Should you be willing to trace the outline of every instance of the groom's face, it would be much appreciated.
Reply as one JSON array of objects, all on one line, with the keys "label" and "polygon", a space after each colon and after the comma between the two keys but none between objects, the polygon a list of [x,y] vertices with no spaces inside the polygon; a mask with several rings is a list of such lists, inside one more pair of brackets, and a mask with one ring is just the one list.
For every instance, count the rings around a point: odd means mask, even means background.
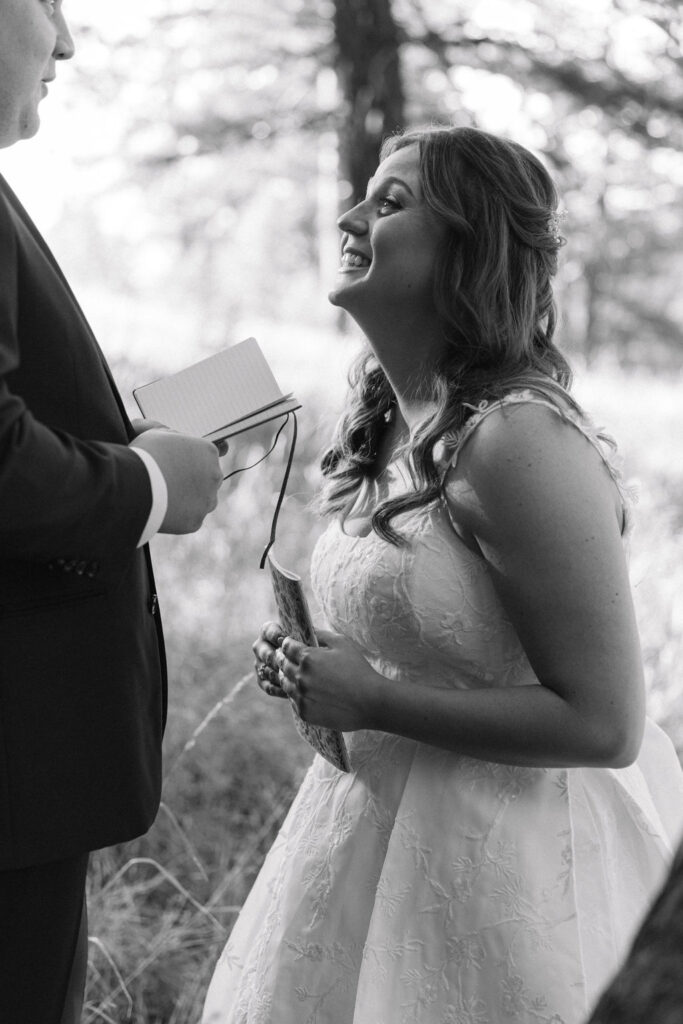
[{"label": "groom's face", "polygon": [[0,147],[6,147],[21,139],[34,135],[39,127],[38,105],[47,92],[47,83],[55,77],[56,60],[70,58],[73,54],[73,44],[61,8],[61,0],[0,0]]}]

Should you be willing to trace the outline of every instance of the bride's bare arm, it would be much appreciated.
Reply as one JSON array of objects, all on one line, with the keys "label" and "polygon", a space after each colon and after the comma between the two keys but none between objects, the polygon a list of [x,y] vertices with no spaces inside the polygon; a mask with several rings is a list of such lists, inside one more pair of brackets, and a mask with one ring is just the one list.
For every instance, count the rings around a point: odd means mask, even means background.
[{"label": "bride's bare arm", "polygon": [[484,419],[465,446],[445,488],[452,516],[468,543],[478,548],[489,567],[493,583],[541,685],[475,690],[445,689],[388,681],[373,671],[355,646],[333,634],[323,634],[326,649],[306,649],[288,639],[282,647],[283,686],[309,720],[343,729],[371,728],[395,733],[475,757],[507,763],[534,765],[627,765],[638,754],[644,719],[642,664],[629,583],[620,534],[621,510],[616,488],[598,453],[579,432],[539,405],[519,405]]}]

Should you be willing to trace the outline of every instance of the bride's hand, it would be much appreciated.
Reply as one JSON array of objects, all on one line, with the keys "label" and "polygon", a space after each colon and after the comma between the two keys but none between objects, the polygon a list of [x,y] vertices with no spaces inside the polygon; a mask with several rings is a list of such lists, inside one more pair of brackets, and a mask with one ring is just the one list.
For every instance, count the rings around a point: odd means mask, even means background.
[{"label": "bride's hand", "polygon": [[251,647],[256,658],[254,665],[258,686],[268,695],[287,699],[287,695],[281,687],[279,671],[278,650],[284,637],[283,629],[278,622],[268,622],[263,625],[259,636]]},{"label": "bride's hand", "polygon": [[279,669],[279,680],[282,691],[295,705],[301,718],[311,724],[322,725],[342,731],[350,731],[373,727],[370,712],[371,701],[385,680],[372,669],[356,644],[340,635],[329,631],[315,630],[320,647],[308,647],[290,637],[284,637],[275,656]]}]

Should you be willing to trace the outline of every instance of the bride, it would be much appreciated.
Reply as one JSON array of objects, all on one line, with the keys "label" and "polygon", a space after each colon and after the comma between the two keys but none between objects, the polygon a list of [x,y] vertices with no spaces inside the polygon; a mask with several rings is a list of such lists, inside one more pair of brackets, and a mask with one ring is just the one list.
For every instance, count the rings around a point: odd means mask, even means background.
[{"label": "bride", "polygon": [[371,348],[355,371],[348,405],[322,465],[327,478],[321,507],[331,520],[313,555],[311,577],[332,631],[320,631],[321,648],[307,649],[268,623],[254,645],[260,684],[268,694],[291,699],[305,720],[345,731],[352,771],[343,774],[317,755],[216,966],[203,1013],[209,1024],[580,1024],[618,963],[666,870],[683,814],[681,771],[668,737],[645,717],[642,666],[623,545],[631,515],[610,444],[569,395],[570,370],[553,341],[555,317],[551,285],[559,247],[555,188],[539,161],[520,146],[468,127],[410,131],[387,142],[365,199],[340,219],[343,257],[331,300],[355,317]]}]

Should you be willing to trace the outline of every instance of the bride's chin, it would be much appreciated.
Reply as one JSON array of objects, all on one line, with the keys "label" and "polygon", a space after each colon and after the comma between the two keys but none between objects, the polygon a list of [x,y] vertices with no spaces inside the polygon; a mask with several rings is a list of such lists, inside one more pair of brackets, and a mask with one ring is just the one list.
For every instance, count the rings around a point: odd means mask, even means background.
[{"label": "bride's chin", "polygon": [[328,298],[331,304],[338,306],[351,313],[356,304],[361,295],[356,294],[356,285],[365,279],[365,275],[361,275],[357,273],[349,274],[340,273],[336,283],[330,290],[328,294]]},{"label": "bride's chin", "polygon": [[332,288],[328,294],[328,300],[331,304],[344,309],[349,308],[346,300],[345,302],[347,289],[342,286],[337,286],[339,287]]}]

